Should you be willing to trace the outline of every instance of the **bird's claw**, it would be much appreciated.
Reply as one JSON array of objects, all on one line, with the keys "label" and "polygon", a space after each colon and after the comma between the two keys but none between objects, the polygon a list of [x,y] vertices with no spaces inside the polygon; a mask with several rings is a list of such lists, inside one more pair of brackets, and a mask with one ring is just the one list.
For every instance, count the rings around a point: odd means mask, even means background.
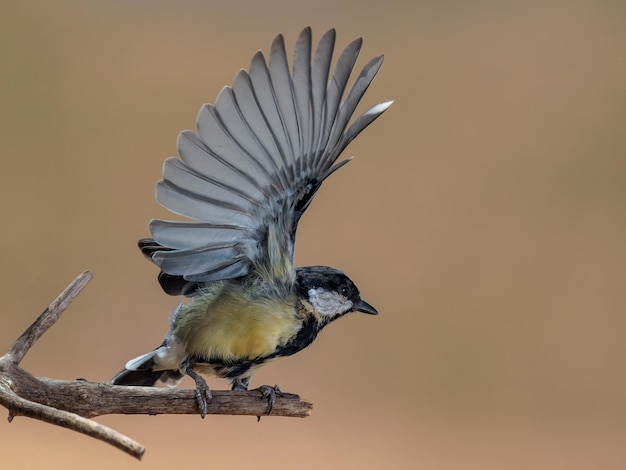
[{"label": "bird's claw", "polygon": [[208,412],[208,403],[212,401],[212,395],[207,383],[202,379],[202,383],[196,382],[196,399],[199,411],[203,420]]},{"label": "bird's claw", "polygon": [[212,395],[209,387],[205,379],[198,374],[189,367],[186,370],[186,372],[190,377],[194,379],[196,386],[195,394],[198,408],[200,413],[203,420],[208,412],[208,403],[212,401]]},{"label": "bird's claw", "polygon": [[[278,385],[273,386],[265,385],[260,386],[256,389],[262,393],[262,399],[266,399],[268,403],[268,409],[266,414],[270,415],[273,408],[275,404],[276,399],[276,395],[282,395],[282,392]],[[259,421],[261,417],[257,417]]]}]

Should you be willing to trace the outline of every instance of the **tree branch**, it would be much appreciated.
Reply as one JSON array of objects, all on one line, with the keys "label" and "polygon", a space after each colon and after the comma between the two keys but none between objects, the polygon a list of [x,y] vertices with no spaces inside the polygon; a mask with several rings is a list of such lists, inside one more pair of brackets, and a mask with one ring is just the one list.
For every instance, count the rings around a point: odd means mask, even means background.
[{"label": "tree branch", "polygon": [[89,271],[85,271],[78,276],[44,311],[37,319],[12,345],[5,356],[16,365],[19,365],[25,355],[32,346],[59,318],[63,312],[93,277]]},{"label": "tree branch", "polygon": [[[58,319],[62,313],[92,278],[91,272],[84,272],[76,278],[21,336],[13,344],[5,355],[0,358],[0,404],[9,409],[9,422],[16,416],[25,416],[74,430],[103,441],[116,447],[141,460],[145,450],[140,444],[121,434],[88,418],[106,414],[199,414],[194,390],[144,387],[126,387],[87,381],[83,379],[68,381],[35,377],[19,367],[21,361],[32,346]],[[262,416],[267,414],[267,402],[257,390],[248,392],[212,391],[213,398],[208,408],[208,414],[220,414]],[[307,417],[310,413],[313,404],[300,400],[298,395],[284,393],[277,395],[271,416]]]}]

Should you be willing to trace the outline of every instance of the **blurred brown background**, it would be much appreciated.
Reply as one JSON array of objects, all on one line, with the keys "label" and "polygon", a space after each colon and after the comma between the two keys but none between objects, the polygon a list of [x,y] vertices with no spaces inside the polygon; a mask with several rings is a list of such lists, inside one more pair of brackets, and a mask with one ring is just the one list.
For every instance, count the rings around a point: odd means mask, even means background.
[{"label": "blurred brown background", "polygon": [[[312,25],[316,40],[328,27],[337,27],[339,47],[361,34],[365,40],[361,63],[383,51],[387,59],[364,104],[395,98],[394,106],[347,149],[357,159],[327,182],[300,225],[297,264],[326,264],[342,268],[357,282],[366,299],[380,310],[378,318],[355,315],[331,325],[310,349],[268,366],[253,379],[253,385],[275,383],[314,402],[314,414],[308,419],[224,417],[103,417],[98,420],[142,442],[148,448],[142,465],[101,442],[26,418],[0,422],[0,450],[5,468],[188,468],[332,469],[547,469],[626,468],[625,290],[626,178],[626,6],[619,1],[475,2],[447,1],[249,1],[3,2],[0,15],[0,144],[2,153],[0,294],[2,299],[0,350],[5,349],[80,271],[90,268],[96,278],[25,360],[24,367],[36,375],[107,381],[128,359],[157,345],[166,331],[168,314],[177,301],[159,291],[155,268],[142,258],[135,246],[151,218],[168,216],[152,197],[164,157],[174,154],[177,132],[193,127],[200,104],[211,101],[259,47],[266,52],[275,33],[284,32],[290,48],[302,27]],[[226,381],[211,381],[213,387],[226,388]]]}]

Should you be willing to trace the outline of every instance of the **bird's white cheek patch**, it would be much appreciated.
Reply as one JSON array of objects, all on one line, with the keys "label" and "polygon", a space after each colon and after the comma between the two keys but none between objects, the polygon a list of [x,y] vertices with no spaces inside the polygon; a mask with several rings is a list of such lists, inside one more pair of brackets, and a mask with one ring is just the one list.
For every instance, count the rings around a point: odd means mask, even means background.
[{"label": "bird's white cheek patch", "polygon": [[353,306],[352,301],[346,299],[337,293],[320,288],[313,288],[308,290],[309,301],[316,311],[323,315],[335,315],[344,313],[350,310]]}]

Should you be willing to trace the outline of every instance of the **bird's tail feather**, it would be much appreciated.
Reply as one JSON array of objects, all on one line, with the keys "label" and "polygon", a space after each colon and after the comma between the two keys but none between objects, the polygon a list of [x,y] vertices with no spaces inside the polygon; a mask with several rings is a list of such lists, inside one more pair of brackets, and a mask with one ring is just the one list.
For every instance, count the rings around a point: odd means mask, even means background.
[{"label": "bird's tail feather", "polygon": [[111,384],[115,385],[132,386],[154,386],[165,372],[164,371],[144,370],[134,370],[124,369],[117,374],[111,381]]},{"label": "bird's tail feather", "polygon": [[133,386],[155,386],[158,381],[162,382],[166,385],[172,387],[176,386],[183,379],[183,374],[176,370],[155,370],[155,364],[154,359],[156,350],[128,361],[124,369],[114,376],[111,382],[112,385]]}]

